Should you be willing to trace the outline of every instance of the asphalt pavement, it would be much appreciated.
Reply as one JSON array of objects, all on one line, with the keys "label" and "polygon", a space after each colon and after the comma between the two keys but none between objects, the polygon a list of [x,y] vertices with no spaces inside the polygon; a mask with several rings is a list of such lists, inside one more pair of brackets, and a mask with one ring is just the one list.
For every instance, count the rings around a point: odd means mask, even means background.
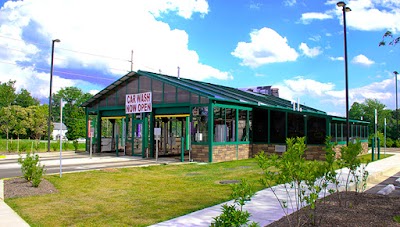
[{"label": "asphalt pavement", "polygon": [[[115,154],[108,153],[98,154],[93,154],[91,158],[87,152],[76,153],[73,151],[63,151],[60,159],[60,152],[38,153],[40,159],[40,163],[45,166],[46,174],[53,174],[60,173],[60,165],[62,173],[109,168],[116,168],[149,165],[154,165],[162,163],[175,163],[180,161],[172,158],[159,158],[157,162],[153,159],[145,159],[135,156],[123,156],[121,155],[117,157]],[[22,176],[21,167],[18,162],[19,155],[7,155],[6,158],[0,159],[0,179]]]}]

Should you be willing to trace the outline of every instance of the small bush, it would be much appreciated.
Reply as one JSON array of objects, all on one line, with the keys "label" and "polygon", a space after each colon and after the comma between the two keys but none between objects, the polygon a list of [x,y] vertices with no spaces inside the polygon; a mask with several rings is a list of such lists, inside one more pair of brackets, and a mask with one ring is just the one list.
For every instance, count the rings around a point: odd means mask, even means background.
[{"label": "small bush", "polygon": [[59,141],[55,143],[51,143],[51,148],[54,150],[52,151],[57,151],[57,150],[59,147],[60,142]]},{"label": "small bush", "polygon": [[400,146],[400,139],[397,139],[395,142],[395,147],[399,148]]},{"label": "small bush", "polygon": [[394,141],[390,138],[386,138],[386,147],[392,147],[394,145]]},{"label": "small bush", "polygon": [[[232,192],[231,196],[234,200],[234,204],[230,205],[226,204],[222,205],[222,213],[220,216],[216,217],[211,225],[213,227],[248,226],[254,227],[259,226],[256,222],[252,222],[248,225],[250,214],[248,211],[244,211],[242,209],[246,202],[251,200],[251,198],[254,194],[252,187],[246,180],[242,180],[240,184],[236,184],[232,186]],[[236,205],[238,205],[240,209],[237,209]]]},{"label": "small bush", "polygon": [[44,166],[41,166],[39,160],[39,156],[36,154],[32,153],[32,154],[28,151],[24,160],[21,156],[20,156],[17,163],[21,164],[21,171],[23,175],[23,176],[27,181],[31,181],[31,182],[34,187],[38,187],[41,181],[42,181],[42,177],[45,172]]},{"label": "small bush", "polygon": [[79,144],[80,143],[76,140],[73,141],[73,146],[75,151],[78,151]]},{"label": "small bush", "polygon": [[19,151],[22,152],[26,152],[28,149],[28,144],[24,142],[22,142],[20,143],[20,147]]},{"label": "small bush", "polygon": [[65,150],[69,149],[69,145],[70,145],[68,141],[64,141],[63,144],[63,149]]}]

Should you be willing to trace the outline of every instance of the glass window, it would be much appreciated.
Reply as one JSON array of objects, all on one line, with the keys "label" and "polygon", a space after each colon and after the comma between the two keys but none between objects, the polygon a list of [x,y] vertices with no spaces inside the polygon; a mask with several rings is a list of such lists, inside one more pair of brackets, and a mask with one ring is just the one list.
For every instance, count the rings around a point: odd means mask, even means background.
[{"label": "glass window", "polygon": [[[253,133],[254,134],[250,133],[253,137],[254,142],[268,142],[268,110],[264,109],[254,109],[253,112],[253,125],[252,130],[253,128]],[[251,133],[251,128],[250,131]]]},{"label": "glass window", "polygon": [[191,130],[192,141],[199,142],[207,142],[208,140],[208,107],[194,107],[192,110],[193,115],[193,119],[192,123]]},{"label": "glass window", "polygon": [[249,136],[249,131],[250,129],[248,123],[248,111],[246,110],[239,110],[239,114],[238,131],[238,137],[240,141],[249,141],[250,137]]},{"label": "glass window", "polygon": [[152,95],[153,103],[158,104],[162,103],[163,102],[162,97],[163,99],[163,83],[161,81],[157,80],[153,80],[152,83]]},{"label": "glass window", "polygon": [[199,96],[195,94],[191,93],[191,103],[194,104],[198,104],[199,102]]},{"label": "glass window", "polygon": [[173,86],[168,84],[164,84],[164,103],[175,103],[176,101],[176,87]]},{"label": "glass window", "polygon": [[103,99],[99,102],[99,107],[106,107],[107,105],[106,99],[105,98]]},{"label": "glass window", "polygon": [[288,113],[288,132],[287,136],[290,138],[299,137],[304,137],[305,135],[305,122],[304,115],[300,114]]},{"label": "glass window", "polygon": [[139,93],[142,93],[151,91],[151,79],[147,77],[143,76],[140,76],[139,79]]},{"label": "glass window", "polygon": [[190,94],[188,91],[180,89],[178,89],[178,103],[184,103],[189,102]]},{"label": "glass window", "polygon": [[138,80],[136,77],[135,79],[129,82],[127,86],[127,94],[135,94],[139,93],[138,90]]},{"label": "glass window", "polygon": [[274,111],[271,110],[270,113],[270,117],[271,121],[270,122],[271,126],[270,128],[271,132],[270,137],[270,142],[273,143],[285,143],[286,137],[285,129],[286,127],[285,123],[286,119],[286,115],[284,112]]},{"label": "glass window", "polygon": [[208,104],[209,100],[208,98],[201,96],[200,99],[200,103],[203,104]]},{"label": "glass window", "polygon": [[307,120],[307,143],[310,144],[323,144],[325,143],[326,133],[326,119],[324,118],[309,116]]},{"label": "glass window", "polygon": [[215,107],[214,110],[214,127],[215,125],[214,140],[216,142],[232,142],[236,141],[236,121],[235,123],[236,115],[236,109],[229,108]]},{"label": "glass window", "polygon": [[125,105],[126,97],[126,86],[124,86],[126,85],[122,86],[118,89],[118,93],[117,95],[118,99],[117,101],[117,105],[122,106],[120,105]]},{"label": "glass window", "polygon": [[116,93],[117,92],[113,91],[112,92],[107,98],[107,106],[114,106],[116,103]]}]

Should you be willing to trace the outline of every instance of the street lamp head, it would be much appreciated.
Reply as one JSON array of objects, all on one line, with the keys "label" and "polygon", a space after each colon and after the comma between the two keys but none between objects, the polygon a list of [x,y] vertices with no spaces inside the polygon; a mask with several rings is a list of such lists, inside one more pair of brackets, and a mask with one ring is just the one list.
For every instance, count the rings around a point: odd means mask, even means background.
[{"label": "street lamp head", "polygon": [[400,74],[396,71],[392,72],[396,75]]},{"label": "street lamp head", "polygon": [[345,11],[348,12],[352,11],[351,10],[351,8],[347,7],[345,7]]},{"label": "street lamp head", "polygon": [[346,5],[345,2],[341,1],[337,3],[337,6],[340,7],[344,7]]},{"label": "street lamp head", "polygon": [[58,39],[54,39],[53,42],[60,42],[60,40]]}]

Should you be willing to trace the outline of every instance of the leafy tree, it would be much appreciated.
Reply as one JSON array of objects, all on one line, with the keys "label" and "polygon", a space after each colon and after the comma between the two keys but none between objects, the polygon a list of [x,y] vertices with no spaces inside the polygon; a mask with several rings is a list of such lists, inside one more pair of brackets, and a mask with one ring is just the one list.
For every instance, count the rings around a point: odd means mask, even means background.
[{"label": "leafy tree", "polygon": [[12,106],[11,107],[11,111],[15,118],[15,121],[16,123],[12,129],[12,133],[17,136],[17,139],[21,138],[20,137],[20,135],[27,135],[27,128],[29,128],[29,120],[28,113],[27,109],[19,106],[14,105]]},{"label": "leafy tree", "polygon": [[30,138],[38,140],[44,135],[46,135],[47,131],[48,108],[48,106],[47,105],[43,105],[41,106],[33,106],[27,107],[28,116],[29,120],[29,128],[28,133]]},{"label": "leafy tree", "polygon": [[11,81],[11,80],[7,82],[5,82],[0,84],[0,107],[5,107],[10,106],[13,104],[14,104],[16,97],[15,88],[14,86],[16,81]]},{"label": "leafy tree", "polygon": [[36,99],[31,96],[30,92],[25,89],[21,89],[20,93],[16,94],[15,105],[23,106],[21,107],[37,106],[40,104],[39,100]]},{"label": "leafy tree", "polygon": [[386,118],[388,123],[389,118],[391,123],[392,121],[392,117],[393,115],[391,110],[387,110],[385,105],[381,103],[376,99],[366,99],[362,104],[355,102],[351,107],[350,111],[349,112],[349,117],[353,119],[361,119],[361,116],[362,117],[364,121],[368,121],[370,122],[369,127],[369,132],[373,134],[375,125],[374,126],[375,118],[375,109],[377,109],[378,119],[378,131],[382,131],[383,133],[384,125],[384,118]]},{"label": "leafy tree", "polygon": [[68,128],[67,137],[68,139],[73,140],[77,139],[81,137],[85,137],[86,131],[86,126],[85,121],[86,121],[84,108],[79,106],[93,95],[84,92],[78,88],[74,87],[67,87],[62,89],[58,93],[53,96],[52,105],[53,105],[52,114],[54,121],[59,121],[60,111],[60,100],[62,99],[65,104],[63,108],[63,121]]}]

